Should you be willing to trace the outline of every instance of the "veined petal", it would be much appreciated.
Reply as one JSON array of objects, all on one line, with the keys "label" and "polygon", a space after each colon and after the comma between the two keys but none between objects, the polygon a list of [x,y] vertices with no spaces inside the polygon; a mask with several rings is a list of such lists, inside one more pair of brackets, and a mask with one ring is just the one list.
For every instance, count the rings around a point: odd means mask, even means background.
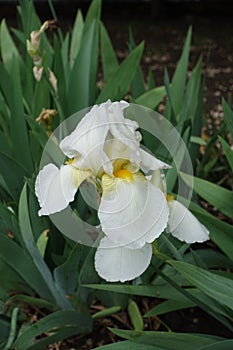
[{"label": "veined petal", "polygon": [[100,242],[100,244],[95,255],[95,268],[99,275],[104,279],[109,282],[116,282],[118,281],[123,282],[134,279],[142,274],[147,268],[149,266],[152,255],[152,246],[149,244],[144,245],[141,249],[129,249],[122,246],[118,246],[107,237],[104,237]]},{"label": "veined petal", "polygon": [[99,207],[98,214],[103,232],[114,242],[120,245],[124,245],[130,248],[135,249],[143,246],[147,243],[153,242],[163,231],[167,225],[168,213],[169,212],[165,196],[162,191],[151,184],[140,172],[124,178],[111,177],[105,174],[102,178],[103,193]]},{"label": "veined petal", "polygon": [[101,173],[101,171],[111,175],[113,171],[113,168],[107,151],[108,145],[111,145],[112,140],[117,139],[123,140],[123,144],[127,144],[128,140],[134,142],[135,142],[135,136],[134,130],[139,127],[137,123],[124,118],[123,111],[128,105],[128,103],[124,101],[112,103],[109,99],[108,101],[99,105],[95,105],[83,118],[72,133],[61,141],[60,147],[67,156],[71,158],[79,158],[79,166],[83,169],[89,169],[96,175]]},{"label": "veined petal", "polygon": [[116,140],[127,147],[128,151],[127,159],[133,162],[140,162],[140,155],[139,148],[142,137],[139,131],[136,130],[139,128],[138,122],[125,118],[124,119],[123,110],[130,105],[126,101],[122,101],[120,102],[113,102],[109,109],[109,113],[110,131],[113,140],[117,139]]},{"label": "veined petal", "polygon": [[158,159],[157,158],[141,148],[140,147],[140,151],[141,161],[140,168],[146,173],[150,170],[164,169],[168,169],[172,167]]},{"label": "veined petal", "polygon": [[166,181],[165,176],[162,170],[160,169],[154,170],[150,178],[151,183],[160,189],[165,194],[167,191]]},{"label": "veined petal", "polygon": [[187,243],[201,242],[205,241],[209,239],[209,232],[204,225],[201,224],[198,220],[184,205],[179,202],[175,200],[168,201],[170,212],[170,216],[168,222],[168,231],[175,237],[182,241],[184,241]]},{"label": "veined petal", "polygon": [[83,169],[90,169],[96,176],[101,169],[101,168],[105,163],[109,161],[107,156],[104,151],[104,144],[107,134],[109,130],[109,126],[107,112],[106,103],[99,106],[95,105],[85,116],[80,122],[72,133],[63,139],[60,144],[60,147],[64,154],[71,158],[79,158],[79,166]]},{"label": "veined petal", "polygon": [[37,177],[35,185],[35,191],[41,208],[38,215],[49,215],[60,211],[66,208],[70,202],[74,200],[74,197],[78,187],[85,179],[91,175],[90,171],[80,171],[71,165],[64,165],[59,169],[53,164],[48,164],[40,171]]}]

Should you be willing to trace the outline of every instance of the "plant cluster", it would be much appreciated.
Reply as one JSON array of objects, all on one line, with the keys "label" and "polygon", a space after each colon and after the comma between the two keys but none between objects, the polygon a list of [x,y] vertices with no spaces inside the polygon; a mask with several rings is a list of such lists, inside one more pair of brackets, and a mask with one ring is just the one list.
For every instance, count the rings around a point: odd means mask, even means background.
[{"label": "plant cluster", "polygon": [[[188,31],[181,56],[171,81],[165,69],[164,86],[156,87],[150,72],[148,80],[144,78],[140,65],[144,44],[135,45],[132,35],[129,40],[129,54],[120,64],[101,18],[101,0],[93,0],[84,20],[82,13],[78,11],[72,30],[64,34],[56,25],[56,16],[50,0],[53,20],[41,24],[32,1],[19,0],[18,11],[20,24],[18,28],[9,30],[4,19],[0,26],[0,252],[0,348],[6,350],[40,350],[58,341],[81,334],[91,333],[96,319],[109,317],[123,309],[127,309],[134,330],[110,329],[124,341],[102,346],[97,349],[179,349],[182,345],[186,350],[231,349],[233,344],[232,340],[208,334],[189,334],[143,330],[143,317],[159,316],[169,312],[198,307],[224,325],[227,330],[233,331],[232,321],[233,317],[233,234],[231,224],[233,195],[231,190],[230,173],[233,168],[233,154],[229,141],[233,136],[233,112],[230,105],[223,99],[224,123],[220,133],[206,140],[201,137],[204,120],[203,96],[204,85],[201,73],[202,59],[201,57],[187,79],[191,34],[191,27]],[[149,267],[142,275],[131,282],[121,283],[109,283],[100,278],[94,267],[95,248],[76,243],[61,233],[47,216],[38,217],[39,205],[35,193],[35,184],[43,151],[49,138],[58,125],[71,115],[87,107],[108,101],[119,101],[127,97],[132,103],[157,111],[160,103],[165,101],[165,118],[178,130],[189,152],[194,170],[194,177],[181,171],[185,153],[179,151],[178,168],[165,148],[149,133],[142,129],[143,142],[152,154],[173,167],[165,171],[168,193],[177,193],[178,178],[185,183],[193,182],[194,193],[189,209],[209,231],[211,242],[193,247],[170,236],[160,236],[153,245],[153,256]],[[216,139],[225,165],[218,174],[226,176],[227,188],[209,181],[212,169],[216,170],[217,156],[213,151]],[[97,215],[78,196],[76,206],[76,213],[90,223]],[[143,316],[136,302],[138,296],[158,299],[158,304]],[[217,211],[217,218],[198,204],[200,198]],[[94,314],[90,312],[90,307],[98,299],[105,308]],[[102,83],[97,85],[97,76],[101,66]],[[37,320],[30,318],[31,310],[36,310]]]}]

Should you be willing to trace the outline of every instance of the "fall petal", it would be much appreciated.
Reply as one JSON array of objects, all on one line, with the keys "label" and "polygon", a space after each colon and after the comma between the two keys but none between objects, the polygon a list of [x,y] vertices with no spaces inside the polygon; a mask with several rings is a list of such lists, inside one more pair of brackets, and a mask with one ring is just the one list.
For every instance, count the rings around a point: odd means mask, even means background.
[{"label": "fall petal", "polygon": [[35,185],[35,189],[38,200],[41,208],[38,215],[49,215],[60,211],[66,208],[70,202],[74,200],[74,197],[78,187],[79,187],[80,183],[90,176],[90,172],[81,172],[77,169],[70,165],[64,165],[59,169],[53,164],[48,164],[40,171],[37,177]]},{"label": "fall petal", "polygon": [[134,279],[142,274],[147,268],[149,266],[152,255],[152,246],[149,244],[144,245],[141,249],[129,249],[123,246],[118,246],[112,241],[108,237],[104,237],[101,241],[96,253],[95,258],[95,268],[99,275],[104,279],[109,282],[116,282],[118,281],[123,282]]},{"label": "fall petal", "polygon": [[203,242],[209,239],[209,232],[204,225],[202,225],[199,221],[184,205],[179,202],[175,200],[168,201],[170,212],[170,216],[168,222],[168,231],[175,237],[182,241],[187,242],[185,243]]},{"label": "fall petal", "polygon": [[131,248],[137,248],[141,247],[146,243],[151,243],[161,234],[167,225],[168,215],[168,208],[165,196],[162,191],[151,184],[141,173],[136,174],[132,174],[132,178],[130,181],[104,175],[102,179],[103,189],[103,193],[98,212],[101,226],[103,231],[111,240],[120,245],[127,245]]}]

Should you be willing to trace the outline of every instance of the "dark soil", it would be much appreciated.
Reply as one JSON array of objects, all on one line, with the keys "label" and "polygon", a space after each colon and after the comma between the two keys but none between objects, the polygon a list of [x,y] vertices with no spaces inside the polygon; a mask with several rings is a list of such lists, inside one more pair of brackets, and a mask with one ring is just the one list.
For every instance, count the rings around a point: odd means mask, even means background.
[{"label": "dark soil", "polygon": [[128,28],[131,27],[133,33],[137,43],[144,40],[146,49],[142,61],[143,70],[146,74],[150,67],[153,71],[156,85],[163,85],[164,73],[164,68],[167,67],[171,78],[181,53],[182,49],[189,26],[192,26],[193,30],[192,43],[190,55],[190,69],[194,67],[200,55],[203,55],[203,73],[205,77],[206,88],[205,95],[206,108],[216,114],[220,112],[220,106],[222,97],[228,100],[232,98],[233,88],[233,28],[230,18],[213,17],[211,18],[203,16],[194,17],[190,16],[181,16],[183,17],[155,19],[148,18],[119,21],[106,18],[105,23],[119,57],[123,56],[127,50],[128,34]]},{"label": "dark soil", "polygon": [[[192,308],[190,309],[168,313],[165,315],[157,317],[156,316],[144,319],[144,331],[169,331],[185,333],[192,333],[207,334],[232,339],[233,337],[233,333],[228,330],[219,322],[198,308]],[[90,350],[96,347],[121,341],[124,340],[111,333],[107,327],[125,329],[133,329],[132,325],[126,312],[123,311],[106,319],[95,321],[92,334],[86,335],[81,335],[68,340],[59,344],[57,349],[62,350]],[[144,309],[142,305],[148,306],[148,302],[148,298],[141,298],[139,305],[141,305],[141,311]],[[149,304],[154,304],[153,300],[149,300]]]}]

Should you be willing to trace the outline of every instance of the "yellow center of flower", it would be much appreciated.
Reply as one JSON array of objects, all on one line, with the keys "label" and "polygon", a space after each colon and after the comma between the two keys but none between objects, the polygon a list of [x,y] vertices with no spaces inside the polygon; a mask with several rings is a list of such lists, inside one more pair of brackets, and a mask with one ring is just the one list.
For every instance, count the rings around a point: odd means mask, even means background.
[{"label": "yellow center of flower", "polygon": [[134,176],[133,175],[129,170],[125,169],[121,169],[119,170],[114,173],[115,177],[120,178],[124,180],[126,180],[132,182],[134,180]]},{"label": "yellow center of flower", "polygon": [[166,196],[166,200],[169,202],[173,200],[174,200],[174,196],[170,194],[167,194]]},{"label": "yellow center of flower", "polygon": [[64,163],[69,165],[73,163],[74,159],[75,158],[70,158],[72,159],[69,159]]}]

